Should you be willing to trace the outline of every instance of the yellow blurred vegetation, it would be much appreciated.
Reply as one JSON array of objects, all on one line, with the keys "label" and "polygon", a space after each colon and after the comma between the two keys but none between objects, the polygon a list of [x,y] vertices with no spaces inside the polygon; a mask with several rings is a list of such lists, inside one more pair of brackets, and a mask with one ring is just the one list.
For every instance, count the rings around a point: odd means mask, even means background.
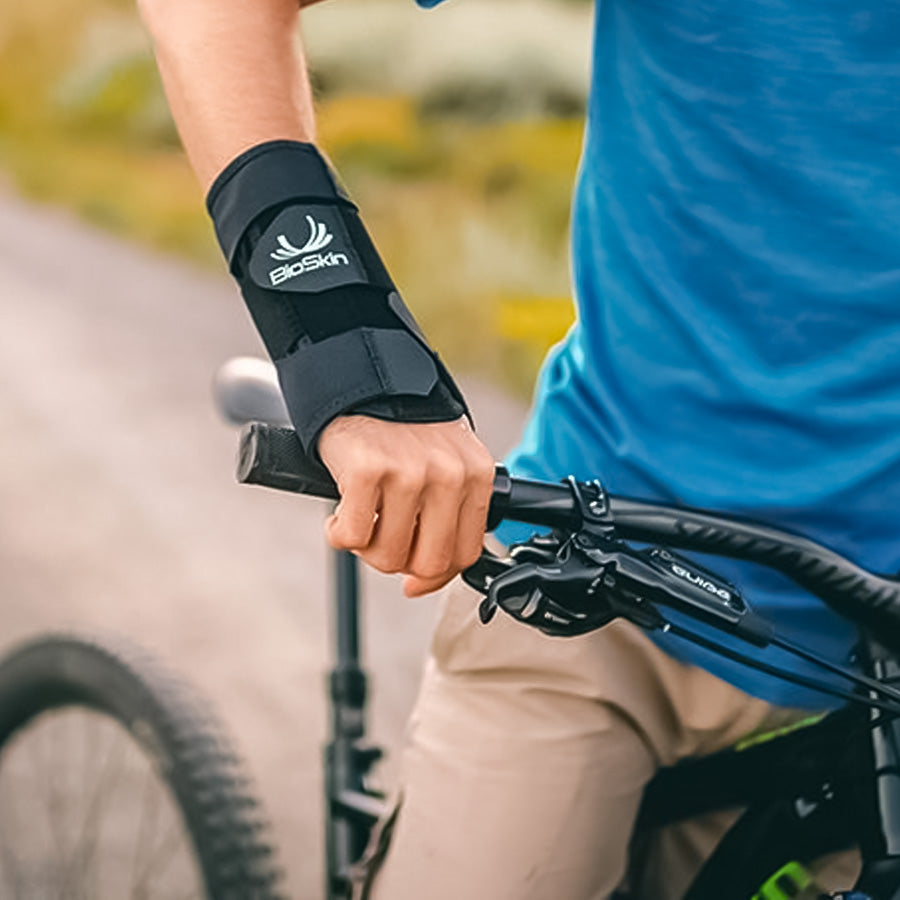
[{"label": "yellow blurred vegetation", "polygon": [[[320,139],[354,196],[407,301],[451,366],[487,374],[524,394],[529,391],[540,358],[573,321],[568,294],[568,205],[580,147],[582,122],[579,118],[493,120],[430,114],[414,96],[340,93],[319,98]],[[0,11],[0,166],[17,190],[36,200],[63,205],[97,225],[212,267],[222,266],[197,186],[178,145],[146,39],[136,20],[132,3],[121,0],[46,0],[29,4],[4,4]]]}]

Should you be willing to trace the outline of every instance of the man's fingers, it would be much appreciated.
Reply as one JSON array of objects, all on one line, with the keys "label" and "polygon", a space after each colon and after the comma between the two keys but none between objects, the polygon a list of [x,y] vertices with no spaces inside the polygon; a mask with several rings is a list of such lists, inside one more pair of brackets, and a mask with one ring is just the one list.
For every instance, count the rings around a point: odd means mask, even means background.
[{"label": "man's fingers", "polygon": [[472,465],[468,491],[458,513],[458,538],[453,566],[458,571],[471,566],[479,557],[483,548],[484,536],[493,489],[495,469],[493,459],[486,451],[480,460]]},{"label": "man's fingers", "polygon": [[335,549],[356,551],[364,549],[369,545],[376,527],[379,510],[380,491],[376,479],[356,478],[341,487],[342,498],[335,512],[326,522],[326,535],[329,542]]},{"label": "man's fingers", "polygon": [[428,579],[434,579],[451,570],[456,553],[459,513],[466,481],[466,473],[462,463],[456,460],[439,460],[437,470],[431,475],[423,494],[415,540],[405,573]]},{"label": "man's fingers", "polygon": [[327,427],[319,443],[320,454],[338,482],[342,500],[335,515],[327,523],[326,532],[333,547],[354,551],[367,563],[384,572],[399,572],[416,577],[407,587],[417,594],[435,589],[477,558],[483,535],[494,469],[491,455],[476,438],[464,420],[444,423],[392,423],[361,416],[342,417]]},{"label": "man's fingers", "polygon": [[405,584],[405,590],[415,592],[412,596],[436,590],[456,574],[474,563],[480,557],[493,484],[494,466],[492,457],[485,451],[482,457],[469,458],[463,463],[443,466],[443,477],[431,480],[424,496],[413,550],[406,573],[417,580]]},{"label": "man's fingers", "polygon": [[450,572],[436,578],[428,579],[410,575],[403,578],[403,590],[406,597],[413,598],[420,597],[431,593],[438,590],[447,584],[454,578],[456,573]]},{"label": "man's fingers", "polygon": [[419,472],[414,464],[400,468],[386,463],[379,467],[378,475],[346,480],[340,485],[342,499],[335,514],[326,524],[326,533],[329,541],[335,548],[353,550],[368,564],[383,572],[396,572],[405,571],[413,543],[425,477],[424,471]]},{"label": "man's fingers", "polygon": [[371,541],[360,553],[361,559],[383,572],[394,573],[406,570],[413,542],[421,500],[422,480],[408,473],[403,476],[389,479],[382,485],[379,515]]}]

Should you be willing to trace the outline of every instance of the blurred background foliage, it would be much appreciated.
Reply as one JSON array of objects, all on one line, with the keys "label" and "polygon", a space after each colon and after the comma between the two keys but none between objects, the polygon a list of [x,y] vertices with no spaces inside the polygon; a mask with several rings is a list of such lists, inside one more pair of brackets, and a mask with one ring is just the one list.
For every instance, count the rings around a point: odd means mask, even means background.
[{"label": "blurred background foliage", "polygon": [[[304,34],[317,96],[321,139],[359,205],[408,302],[451,365],[493,377],[525,396],[545,350],[563,335],[572,320],[568,271],[569,202],[580,146],[589,66],[590,0],[454,0],[429,13],[416,10],[412,0],[332,0],[304,13]],[[17,190],[37,200],[65,205],[95,224],[212,267],[222,266],[199,190],[181,152],[148,45],[132,0],[42,0],[0,6],[0,171]]]}]

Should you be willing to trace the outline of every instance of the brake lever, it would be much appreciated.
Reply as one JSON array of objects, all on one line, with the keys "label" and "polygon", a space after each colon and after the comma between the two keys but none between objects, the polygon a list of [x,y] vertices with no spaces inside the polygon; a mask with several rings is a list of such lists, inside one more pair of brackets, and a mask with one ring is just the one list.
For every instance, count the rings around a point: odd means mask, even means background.
[{"label": "brake lever", "polygon": [[482,554],[476,562],[461,573],[463,580],[472,588],[482,594],[486,594],[493,580],[499,576],[513,568],[515,564],[511,559],[499,557],[487,548],[482,548]]},{"label": "brake lever", "polygon": [[541,547],[535,554],[516,546],[508,559],[501,559],[486,551],[481,559],[463,575],[468,584],[486,595],[479,606],[479,617],[483,624],[490,623],[499,607],[514,618],[551,636],[566,637],[581,635],[599,628],[618,617],[624,617],[649,630],[665,627],[666,621],[653,605],[613,589],[608,567],[592,565],[582,557],[566,555],[555,560],[546,555],[547,547]]},{"label": "brake lever", "polygon": [[492,620],[498,607],[502,608],[511,615],[521,621],[530,622],[530,617],[536,612],[540,602],[541,592],[540,586],[544,577],[543,568],[532,563],[518,563],[491,581],[487,594],[479,607],[479,617],[484,625]]},{"label": "brake lever", "polygon": [[496,612],[497,604],[491,599],[489,594],[490,588],[496,579],[514,568],[515,564],[513,560],[499,557],[484,547],[481,555],[475,563],[462,572],[462,578],[468,586],[485,596],[479,605],[479,616],[483,624],[490,622]]}]

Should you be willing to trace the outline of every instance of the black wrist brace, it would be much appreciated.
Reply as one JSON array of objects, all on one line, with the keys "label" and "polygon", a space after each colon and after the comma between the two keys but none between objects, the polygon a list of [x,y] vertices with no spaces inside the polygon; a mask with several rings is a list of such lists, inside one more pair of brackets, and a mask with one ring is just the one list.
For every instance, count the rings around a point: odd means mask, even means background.
[{"label": "black wrist brace", "polygon": [[313,145],[284,140],[264,143],[239,156],[217,177],[206,200],[221,245],[258,330],[277,369],[288,412],[304,448],[311,453],[323,428],[338,415],[354,412],[393,421],[420,422],[450,421],[468,413],[463,397],[437,355],[431,350],[385,269],[355,207],[340,188],[326,163]]}]

